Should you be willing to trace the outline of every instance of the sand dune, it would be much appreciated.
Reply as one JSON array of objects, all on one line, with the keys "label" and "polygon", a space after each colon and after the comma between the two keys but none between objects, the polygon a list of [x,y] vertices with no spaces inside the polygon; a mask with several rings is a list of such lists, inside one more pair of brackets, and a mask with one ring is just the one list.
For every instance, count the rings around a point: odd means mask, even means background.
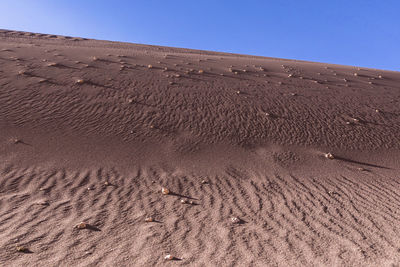
[{"label": "sand dune", "polygon": [[[396,72],[328,64],[85,39],[81,38],[0,30],[0,259],[3,266],[163,266],[176,265],[199,266],[397,266],[400,262],[400,181],[400,73]],[[82,222],[90,226],[82,230],[75,227]],[[169,189],[170,194],[162,195],[161,187]],[[171,261],[163,259],[169,254],[175,258]],[[329,151],[334,159],[325,157]],[[150,216],[154,222],[145,222]]]}]

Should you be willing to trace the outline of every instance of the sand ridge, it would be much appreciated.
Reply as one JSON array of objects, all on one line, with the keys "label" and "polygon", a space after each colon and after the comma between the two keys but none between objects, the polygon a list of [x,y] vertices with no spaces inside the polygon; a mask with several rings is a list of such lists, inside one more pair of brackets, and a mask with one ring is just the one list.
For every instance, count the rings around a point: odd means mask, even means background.
[{"label": "sand ridge", "polygon": [[[399,262],[399,203],[400,93],[400,73],[396,72],[320,63],[103,41],[63,36],[0,30],[0,260],[8,266],[115,266],[189,265],[193,266],[390,266]],[[89,224],[88,230],[75,228],[81,222]],[[172,194],[162,195],[162,186],[170,190]],[[166,254],[175,257],[172,261],[165,260]],[[16,246],[24,246],[28,250],[18,251]],[[329,152],[334,156],[332,160],[324,156]],[[155,221],[145,222],[150,216]]]}]

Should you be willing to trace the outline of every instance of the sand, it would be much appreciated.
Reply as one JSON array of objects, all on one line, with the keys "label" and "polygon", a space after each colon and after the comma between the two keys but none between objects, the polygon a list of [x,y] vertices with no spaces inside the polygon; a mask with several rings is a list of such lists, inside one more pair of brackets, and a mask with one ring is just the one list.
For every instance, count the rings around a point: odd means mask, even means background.
[{"label": "sand", "polygon": [[[400,72],[319,63],[95,40],[54,35],[0,30],[0,258],[2,266],[330,266],[396,266],[400,261],[400,171]],[[164,186],[170,194],[161,194]],[[173,260],[164,259],[169,254]]]}]

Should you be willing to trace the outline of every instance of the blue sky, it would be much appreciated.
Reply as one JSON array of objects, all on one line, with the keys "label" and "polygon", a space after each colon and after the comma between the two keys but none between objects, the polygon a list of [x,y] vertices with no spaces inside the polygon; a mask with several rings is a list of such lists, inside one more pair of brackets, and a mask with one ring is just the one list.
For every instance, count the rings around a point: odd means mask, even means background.
[{"label": "blue sky", "polygon": [[107,0],[1,0],[0,28],[110,40],[217,51],[341,64],[400,71],[400,0],[283,0],[267,1],[205,0],[201,1],[179,0],[151,0],[129,1]]}]

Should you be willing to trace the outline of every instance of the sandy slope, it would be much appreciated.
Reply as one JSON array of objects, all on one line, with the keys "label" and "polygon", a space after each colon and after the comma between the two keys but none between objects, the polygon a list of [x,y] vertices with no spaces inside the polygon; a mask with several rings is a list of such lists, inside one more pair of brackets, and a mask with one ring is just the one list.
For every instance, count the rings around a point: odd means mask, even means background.
[{"label": "sandy slope", "polygon": [[[400,73],[336,65],[112,42],[1,30],[0,38],[0,259],[3,266],[148,266],[161,265],[218,266],[391,266],[400,262],[400,181]],[[80,230],[73,227],[83,221],[94,227]],[[18,245],[24,245],[32,253],[22,253],[15,250]],[[170,253],[178,259],[168,263],[163,257]],[[161,187],[168,187],[174,194],[161,195]],[[336,157],[331,160],[323,156],[331,151]],[[195,204],[181,204],[180,199],[192,200]],[[240,218],[241,224],[232,223],[231,217]],[[154,217],[155,222],[145,222],[145,217]]]}]

